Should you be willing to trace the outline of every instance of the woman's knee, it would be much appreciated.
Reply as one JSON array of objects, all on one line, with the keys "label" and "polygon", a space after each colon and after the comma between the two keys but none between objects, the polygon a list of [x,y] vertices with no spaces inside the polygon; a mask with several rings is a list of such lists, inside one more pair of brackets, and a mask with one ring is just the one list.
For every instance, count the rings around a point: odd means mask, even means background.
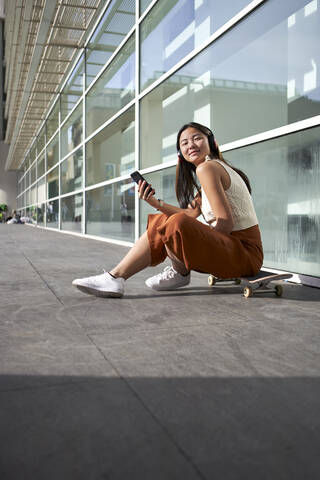
[{"label": "woman's knee", "polygon": [[189,222],[190,217],[188,217],[185,213],[181,212],[171,215],[166,221],[166,226],[175,226],[173,227],[177,230],[179,230],[184,227],[184,225],[188,224]]}]

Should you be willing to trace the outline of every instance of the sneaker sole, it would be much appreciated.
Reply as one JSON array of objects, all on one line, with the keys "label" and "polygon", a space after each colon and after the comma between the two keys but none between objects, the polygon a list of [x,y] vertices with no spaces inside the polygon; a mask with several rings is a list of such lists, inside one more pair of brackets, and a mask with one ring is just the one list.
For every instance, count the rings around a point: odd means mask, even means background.
[{"label": "sneaker sole", "polygon": [[172,287],[160,288],[156,287],[156,288],[153,286],[147,284],[149,283],[145,282],[148,288],[150,288],[155,291],[172,291],[177,290],[181,288],[183,288],[189,285],[190,284],[190,280],[189,282],[184,285],[183,285],[176,287]]},{"label": "sneaker sole", "polygon": [[109,298],[119,298],[123,296],[123,293],[113,292],[97,290],[95,289],[79,285],[73,285],[77,288],[82,292],[87,294],[96,296],[100,297]]}]

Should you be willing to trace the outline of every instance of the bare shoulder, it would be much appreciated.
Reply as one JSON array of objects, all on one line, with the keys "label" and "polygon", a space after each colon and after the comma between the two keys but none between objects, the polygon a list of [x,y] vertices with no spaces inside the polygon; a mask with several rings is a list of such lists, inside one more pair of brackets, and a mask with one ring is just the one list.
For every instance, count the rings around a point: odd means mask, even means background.
[{"label": "bare shoulder", "polygon": [[222,175],[224,171],[223,167],[217,162],[215,161],[206,161],[197,166],[196,170],[196,174],[202,176],[202,175],[206,175],[211,173],[211,175]]}]

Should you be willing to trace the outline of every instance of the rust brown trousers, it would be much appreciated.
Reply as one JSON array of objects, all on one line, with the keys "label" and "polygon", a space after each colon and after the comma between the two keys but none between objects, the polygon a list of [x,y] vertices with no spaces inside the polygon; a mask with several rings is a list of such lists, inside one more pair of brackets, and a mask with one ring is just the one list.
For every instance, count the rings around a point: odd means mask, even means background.
[{"label": "rust brown trousers", "polygon": [[164,261],[167,256],[166,246],[177,258],[183,262],[188,270],[194,270],[199,272],[212,274],[218,277],[225,278],[254,275],[258,273],[262,265],[263,259],[263,252],[259,227],[256,225],[246,229],[232,232],[227,234],[216,231],[211,227],[184,213],[177,213],[169,216],[165,214],[159,214],[149,215],[147,229],[151,253],[151,265],[154,266]]}]

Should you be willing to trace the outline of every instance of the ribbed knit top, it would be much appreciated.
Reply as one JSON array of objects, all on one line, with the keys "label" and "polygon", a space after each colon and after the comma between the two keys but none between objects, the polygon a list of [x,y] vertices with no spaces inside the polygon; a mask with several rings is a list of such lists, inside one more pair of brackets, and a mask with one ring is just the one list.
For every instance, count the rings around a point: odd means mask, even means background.
[{"label": "ribbed knit top", "polygon": [[[258,221],[253,204],[252,198],[244,181],[240,175],[225,163],[219,160],[207,157],[206,161],[215,161],[222,165],[229,175],[231,183],[229,188],[225,192],[230,204],[232,212],[234,225],[233,230],[234,231],[242,230],[258,224]],[[214,226],[216,219],[207,197],[203,188],[202,189],[202,203],[201,210],[206,222]]]}]

